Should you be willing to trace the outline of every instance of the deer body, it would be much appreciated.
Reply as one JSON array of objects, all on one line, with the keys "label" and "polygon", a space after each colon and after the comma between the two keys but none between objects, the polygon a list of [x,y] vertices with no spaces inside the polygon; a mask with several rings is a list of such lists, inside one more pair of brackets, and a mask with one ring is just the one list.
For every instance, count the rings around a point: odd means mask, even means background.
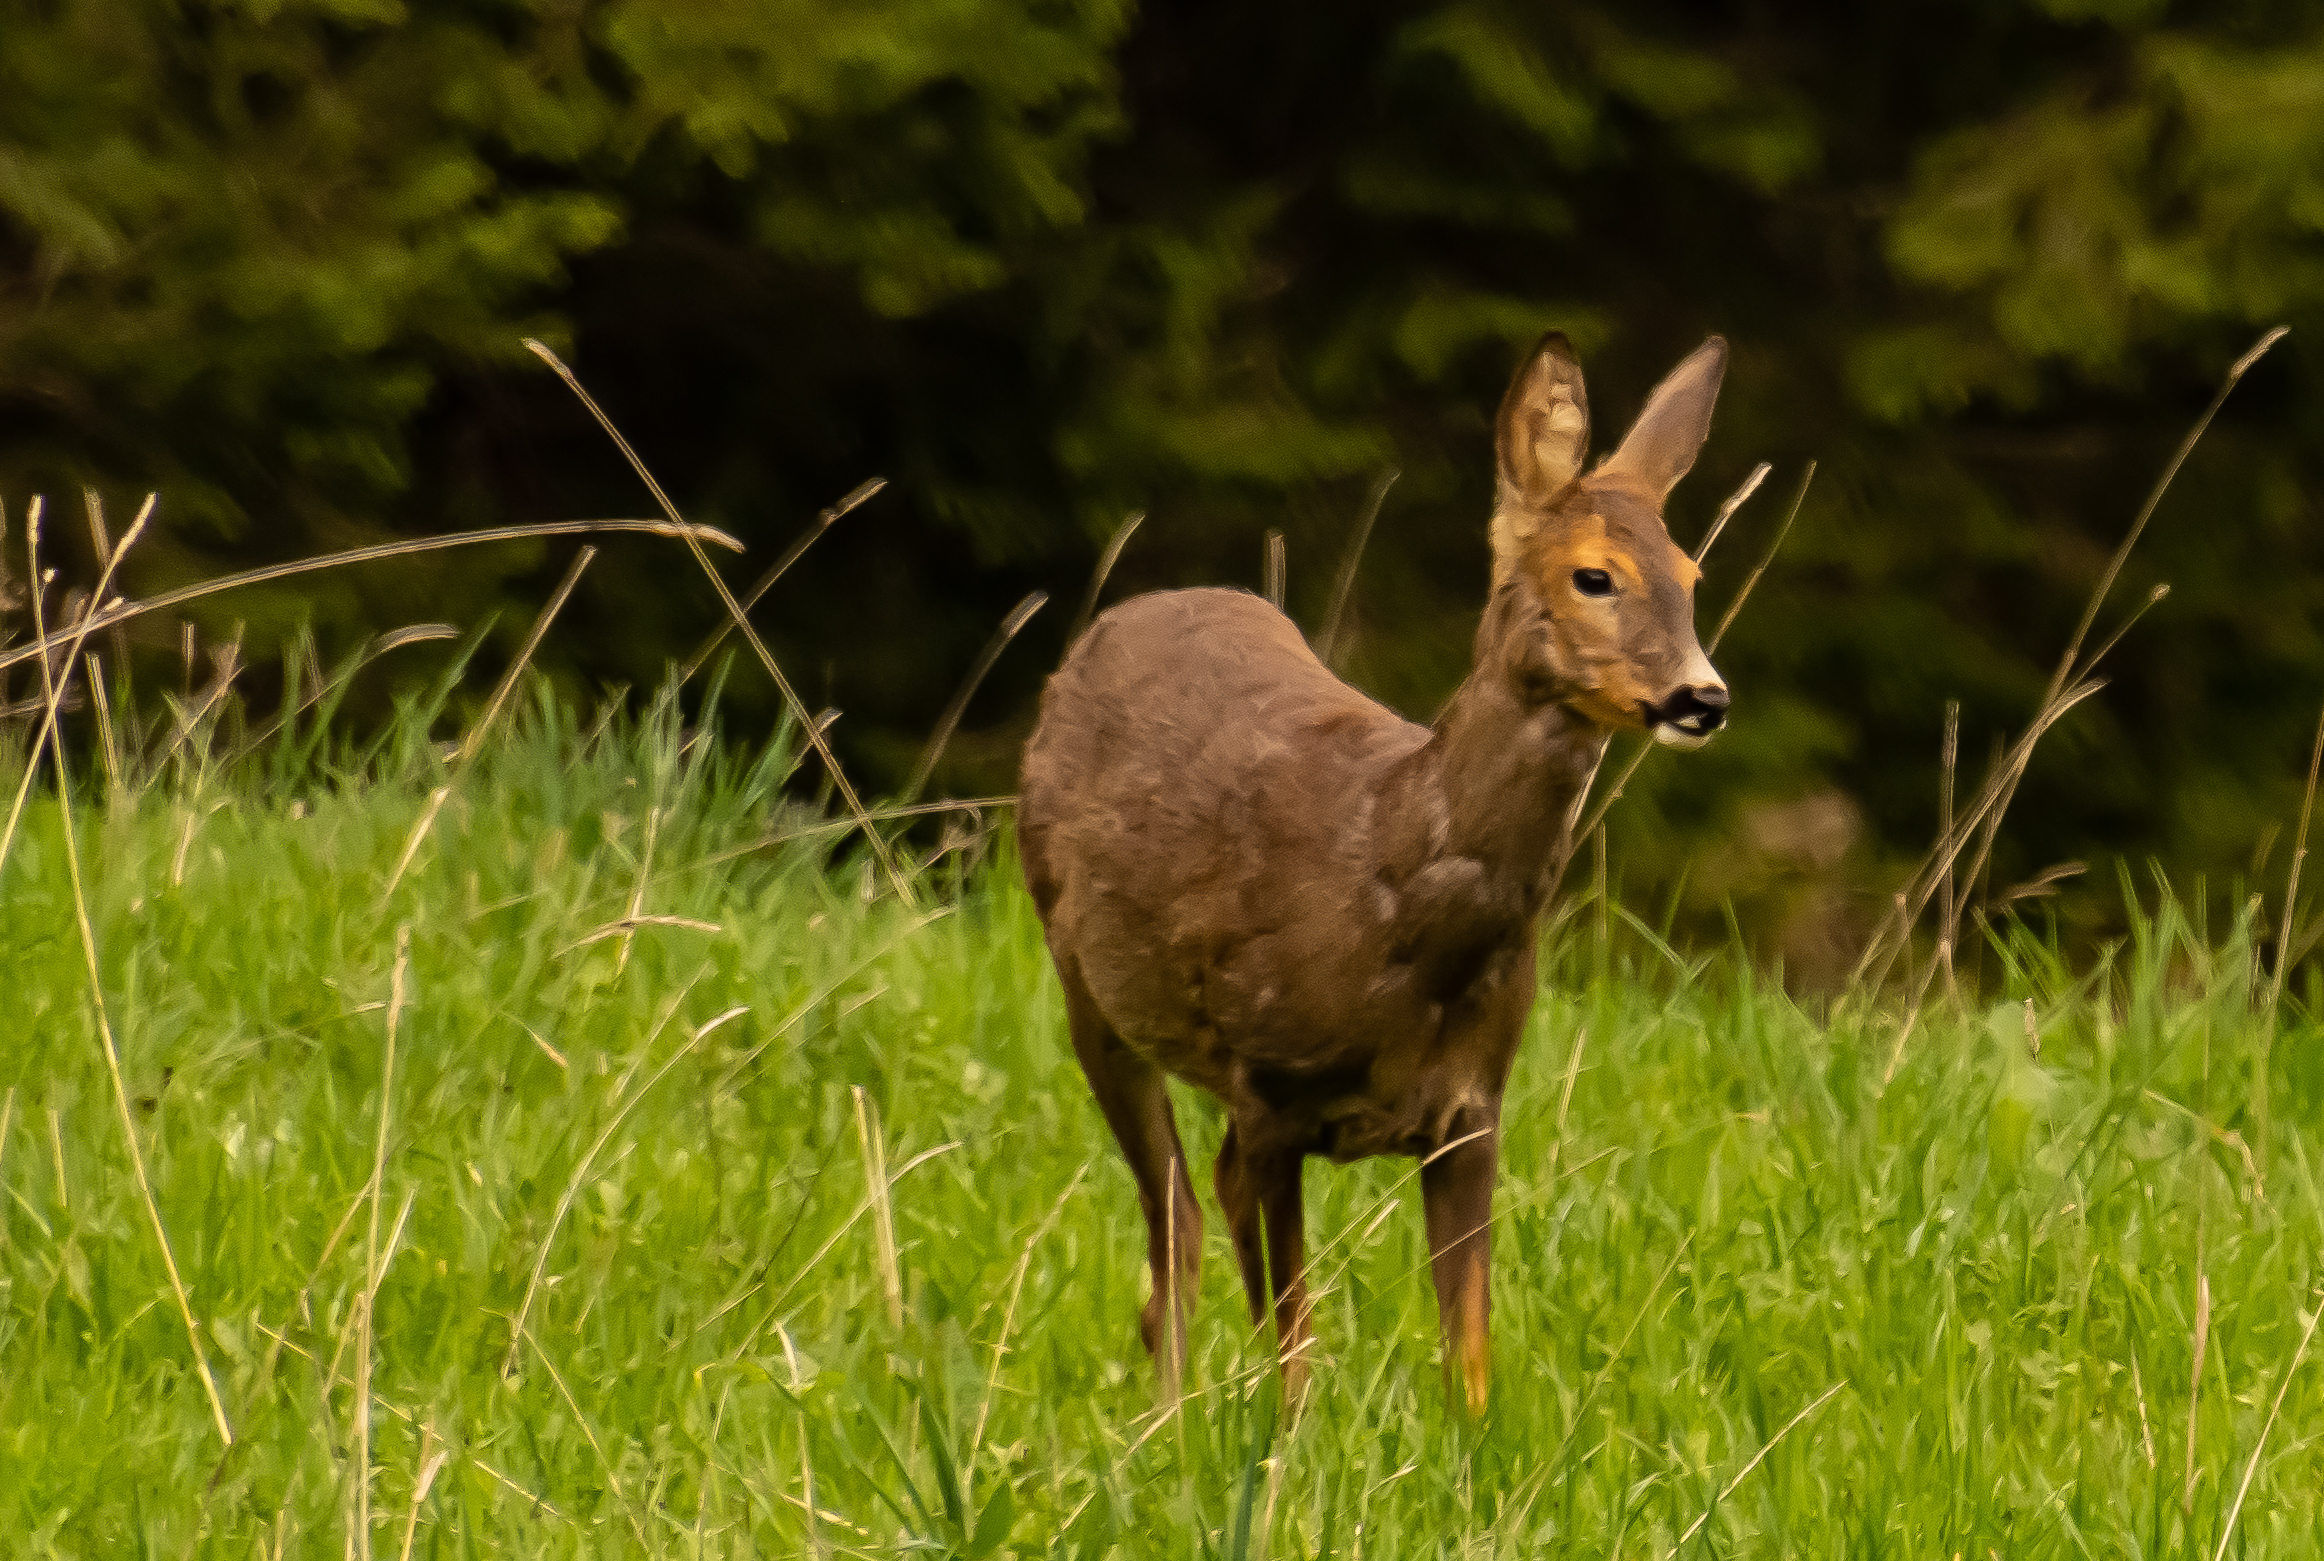
[{"label": "deer body", "polygon": [[[1306,1331],[1300,1179],[1305,1157],[1423,1156],[1423,1201],[1455,1395],[1481,1412],[1488,1388],[1486,1280],[1501,1095],[1535,991],[1535,924],[1570,846],[1571,819],[1613,724],[1665,727],[1683,741],[1717,726],[1726,696],[1692,639],[1692,565],[1670,544],[1659,515],[1669,445],[1700,446],[1725,349],[1715,340],[1666,381],[1621,453],[1581,481],[1587,405],[1563,338],[1550,337],[1521,371],[1502,410],[1494,586],[1477,635],[1474,669],[1431,729],[1406,721],[1345,684],[1318,661],[1288,618],[1241,591],[1191,590],[1138,597],[1100,616],[1050,682],[1025,760],[1019,819],[1025,867],[1063,988],[1075,1052],[1139,1184],[1155,1284],[1142,1330],[1172,1391],[1183,1363],[1184,1309],[1198,1267],[1201,1221],[1163,1080],[1173,1073],[1222,1100],[1229,1122],[1214,1176],[1256,1325],[1271,1307],[1287,1374],[1300,1376]],[[1677,434],[1623,460],[1664,401],[1676,402]]]}]

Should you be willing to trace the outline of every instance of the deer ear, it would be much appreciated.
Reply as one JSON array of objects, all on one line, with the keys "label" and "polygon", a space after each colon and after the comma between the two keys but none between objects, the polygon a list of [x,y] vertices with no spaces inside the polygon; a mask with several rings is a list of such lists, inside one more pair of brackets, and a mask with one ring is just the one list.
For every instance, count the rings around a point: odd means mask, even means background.
[{"label": "deer ear", "polygon": [[1581,371],[1566,337],[1559,331],[1545,335],[1513,378],[1498,413],[1496,432],[1499,477],[1504,508],[1513,499],[1527,508],[1546,508],[1580,473],[1589,442],[1588,404]]},{"label": "deer ear", "polygon": [[1725,338],[1714,335],[1682,362],[1655,388],[1630,431],[1602,469],[1634,476],[1659,502],[1691,468],[1706,437],[1729,353]]}]

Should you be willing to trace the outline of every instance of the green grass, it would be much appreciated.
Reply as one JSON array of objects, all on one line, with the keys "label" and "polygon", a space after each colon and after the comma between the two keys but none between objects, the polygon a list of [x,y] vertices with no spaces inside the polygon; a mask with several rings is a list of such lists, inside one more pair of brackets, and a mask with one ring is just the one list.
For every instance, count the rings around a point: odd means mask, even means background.
[{"label": "green grass", "polygon": [[[777,796],[788,763],[653,725],[590,735],[540,706],[456,776],[408,722],[379,754],[319,759],[296,733],[236,767],[183,760],[76,812],[93,931],[135,1131],[236,1443],[222,1446],[137,1183],[98,1033],[54,796],[36,798],[0,875],[0,1549],[11,1555],[328,1555],[353,1545],[368,1372],[371,1554],[474,1555],[1666,1556],[1825,1556],[2211,1556],[2287,1372],[2229,1553],[2283,1558],[2324,1551],[2324,1351],[2295,1366],[2324,1232],[2316,1158],[2324,1037],[2308,1000],[2288,1002],[2269,1070],[2248,928],[2206,932],[2164,898],[2109,962],[2077,973],[2022,931],[1994,950],[2008,977],[1990,1005],[1932,1006],[1883,1086],[1900,1025],[1892,1009],[1802,1007],[1736,957],[1673,957],[1639,924],[1586,907],[1552,935],[1542,999],[1511,1090],[1498,1210],[1494,1414],[1477,1430],[1448,1418],[1409,1164],[1310,1169],[1324,1361],[1306,1403],[1280,1406],[1212,1213],[1188,1402],[1160,1416],[1134,1324],[1146,1285],[1133,1191],[1072,1062],[1036,922],[1001,838],[981,868],[952,857],[920,875],[921,909],[875,895],[861,862],[797,844],[720,856],[800,820]],[[887,1170],[901,1321],[891,1318],[856,1088]],[[400,883],[388,881],[436,785],[451,791]],[[1207,1164],[1216,1114],[1181,1097],[1192,1152]],[[2211,1297],[2200,1391],[2191,1394],[2199,1275]],[[589,940],[634,909],[669,921]]]}]

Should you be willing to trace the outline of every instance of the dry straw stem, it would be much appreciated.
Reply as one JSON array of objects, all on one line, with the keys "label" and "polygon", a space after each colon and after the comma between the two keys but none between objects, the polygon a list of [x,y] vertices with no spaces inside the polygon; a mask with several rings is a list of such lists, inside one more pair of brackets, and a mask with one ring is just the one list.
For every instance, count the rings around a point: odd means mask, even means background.
[{"label": "dry straw stem", "polygon": [[[653,926],[673,927],[716,935],[723,933],[723,927],[718,923],[670,914],[637,914],[626,916],[603,925],[556,951],[560,957],[614,936],[624,936],[644,927]],[[553,1050],[540,1042],[544,1049]]]},{"label": "dry straw stem", "polygon": [[[1786,516],[1770,544],[1729,605],[1705,646],[1706,655],[1713,654],[1787,539],[1818,469],[1813,460],[1807,463]],[[1568,831],[1572,839],[1586,838],[1597,831],[1655,745],[1650,739],[1640,744],[1616,779],[1578,831]],[[1694,557],[1699,566],[1733,514],[1755,493],[1772,468],[1763,461],[1723,505]],[[1590,789],[1586,786],[1575,804],[1577,814]]]},{"label": "dry straw stem", "polygon": [[1283,610],[1285,595],[1286,556],[1284,534],[1280,529],[1271,529],[1265,534],[1264,557],[1264,592],[1267,600],[1279,612]]},{"label": "dry straw stem", "polygon": [[[351,1202],[327,1238],[315,1263],[287,1311],[281,1332],[264,1328],[263,1322],[258,1325],[272,1341],[256,1375],[254,1391],[262,1396],[269,1391],[281,1352],[287,1343],[287,1334],[294,1321],[312,1324],[310,1297],[325,1267],[368,1199],[368,1183]],[[210,1483],[214,1486],[224,1470],[224,1461]],[[289,1346],[296,1352],[306,1354],[296,1346]]]},{"label": "dry straw stem", "polygon": [[[449,1450],[441,1446],[433,1425],[429,1423],[421,1427],[421,1444],[422,1460],[415,1478],[413,1492],[398,1561],[410,1561],[416,1536],[416,1528],[421,1509],[439,1472],[449,1457]],[[431,1442],[439,1443],[432,1452],[428,1449]]]},{"label": "dry straw stem", "polygon": [[2297,1372],[2315,1332],[2320,1318],[2324,1318],[2324,1293],[2310,1295],[2310,1299],[2319,1303],[2318,1308],[2308,1316],[2301,1339],[2280,1383],[2253,1449],[2222,1530],[2213,1561],[2224,1561],[2243,1504],[2255,1477],[2268,1436],[2276,1420],[2292,1378]]},{"label": "dry straw stem", "polygon": [[[1941,769],[1939,811],[1940,837],[1950,834],[1953,828],[1961,701],[1948,699],[1945,709],[1944,734],[1941,749]],[[1949,863],[1939,881],[1940,916],[1947,935],[1940,940],[1939,953],[1949,995],[1957,995],[1951,930],[1957,925],[1955,883]]]},{"label": "dry straw stem", "polygon": [[1772,470],[1772,463],[1761,461],[1721,506],[1693,555],[1693,561],[1699,566],[1732,517],[1763,483]]},{"label": "dry straw stem", "polygon": [[[749,1351],[769,1327],[781,1331],[780,1314],[783,1303],[866,1214],[872,1211],[874,1200],[868,1192],[850,1216],[834,1231],[783,1288],[770,1301],[760,1321],[750,1329],[732,1357],[738,1359]],[[885,1186],[891,1189],[920,1166],[961,1147],[962,1141],[946,1142],[921,1152],[885,1176]],[[755,1285],[719,1309],[721,1314],[736,1307],[760,1286]]]},{"label": "dry straw stem", "polygon": [[[196,738],[204,736],[204,726],[224,699],[233,681],[242,669],[241,649],[243,625],[238,621],[228,642],[212,651],[213,676],[190,710],[174,701],[169,701],[174,731],[152,762],[157,770],[179,751],[181,746],[194,751]],[[207,770],[209,747],[206,740],[200,745],[197,775]]]},{"label": "dry straw stem", "polygon": [[[723,849],[671,870],[673,876],[697,870],[799,840],[850,832],[858,826],[851,820],[828,820],[771,833],[735,847]],[[876,822],[949,813],[1014,807],[1018,799],[1012,794],[967,799],[954,799],[872,809],[868,816]]]},{"label": "dry straw stem", "polygon": [[551,597],[536,618],[524,644],[495,687],[481,715],[471,727],[455,756],[455,764],[465,764],[473,759],[551,626],[599,551],[594,545],[584,545],[578,552]]},{"label": "dry straw stem", "polygon": [[1018,603],[988,641],[970,671],[943,712],[900,799],[906,807],[916,802],[964,715],[971,698],[1013,638],[1047,602],[1047,594],[1036,590]]},{"label": "dry straw stem", "polygon": [[2196,1127],[2199,1133],[2222,1147],[2236,1150],[2250,1183],[2254,1199],[2264,1206],[2268,1201],[2259,1161],[2242,1135],[2236,1131],[2219,1127],[2196,1110],[2152,1088],[2142,1088],[2140,1092],[2144,1098],[2184,1117]]},{"label": "dry straw stem", "polygon": [[[4,828],[0,828],[0,868],[5,866],[38,768],[43,746],[54,741],[60,700],[55,691],[46,691],[40,703],[41,721],[26,757],[26,764]],[[37,496],[30,501],[27,516],[28,557],[32,575],[30,596],[35,624],[35,646],[16,655],[15,660],[29,654],[42,656],[44,685],[52,679],[48,669],[48,641],[41,620],[42,585],[37,556],[37,538],[44,500]],[[156,497],[150,494],[120,544],[108,553],[91,606],[100,609],[123,559],[141,536],[156,507]],[[69,669],[79,657],[97,618],[88,612],[68,630],[58,636],[57,659]],[[0,659],[0,669],[10,663]]]},{"label": "dry straw stem", "polygon": [[[454,770],[468,762],[477,752],[549,628],[598,551],[594,546],[584,546],[571,564],[555,592],[539,614],[520,651],[495,688],[481,717],[474,723],[452,758]],[[428,837],[451,789],[447,784],[434,789],[406,841],[384,891],[392,894]]]},{"label": "dry straw stem", "polygon": [[[704,540],[736,552],[743,551],[742,543],[718,529],[678,521],[616,519],[540,523],[501,527],[379,544],[243,571],[139,600],[113,602],[92,616],[84,627],[91,632],[238,588],[312,572],[466,546],[557,536],[608,533],[633,533],[679,537],[698,550]],[[0,653],[0,672],[37,656],[53,644],[60,645],[74,637],[71,631],[61,631],[52,638]]]},{"label": "dry straw stem", "polygon": [[104,764],[109,796],[119,793],[123,787],[124,766],[105,682],[105,673],[102,657],[92,651],[84,656],[87,682],[97,721],[100,751]]},{"label": "dry straw stem", "polygon": [[1124,518],[1111,537],[1094,571],[1082,605],[1067,634],[1065,642],[1068,650],[1077,642],[1092,620],[1105,583],[1124,549],[1145,518],[1144,512],[1132,512]]},{"label": "dry straw stem", "polygon": [[993,1347],[993,1361],[962,1466],[965,1474],[971,1474],[997,1392],[998,1380],[1021,1294],[1035,1250],[1060,1217],[1066,1205],[1088,1174],[1092,1162],[1085,1161],[1027,1239],[1014,1275],[999,1335]]},{"label": "dry straw stem", "polygon": [[1629,1344],[1647,1315],[1652,1310],[1663,1287],[1682,1259],[1691,1244],[1693,1231],[1689,1230],[1656,1278],[1621,1339],[1591,1380],[1582,1396],[1574,1405],[1567,1430],[1549,1464],[1554,1467],[1561,1462],[1579,1431],[1589,1405],[1627,1351]]},{"label": "dry straw stem", "polygon": [[[1728,606],[1705,646],[1706,654],[1714,654],[1763,576],[1771,566],[1792,529],[1816,474],[1818,464],[1811,459],[1804,466],[1800,482],[1782,525]],[[1729,515],[1758,487],[1767,468],[1764,462],[1724,508],[1719,521],[1697,552],[1696,561],[1700,563]]]},{"label": "dry straw stem", "polygon": [[[2102,680],[2088,680],[2070,688],[2040,711],[2025,733],[1996,762],[1969,807],[1956,818],[1952,832],[1938,841],[1898,895],[1903,908],[1885,918],[1861,957],[1849,983],[1851,989],[1866,989],[1866,979],[1877,966],[1882,979],[1902,948],[1903,938],[1934,892],[1936,883],[2005,800],[2016,776],[2022,773],[2038,740],[2059,718],[2106,686]],[[1963,889],[1958,903],[1965,903],[1975,879],[1975,869],[1961,880]]]},{"label": "dry straw stem", "polygon": [[1322,633],[1317,642],[1317,657],[1328,667],[1336,667],[1344,615],[1351,597],[1361,560],[1389,490],[1400,477],[1399,469],[1389,466],[1376,478],[1369,492],[1354,535],[1336,578]]},{"label": "dry straw stem", "polygon": [[[1886,918],[1868,945],[1849,984],[1859,987],[1877,963],[1883,976],[1933,892],[1936,879],[1951,868],[1971,832],[1983,832],[1984,841],[1955,901],[1956,918],[1969,897],[2039,734],[2082,697],[2096,691],[2088,676],[2138,616],[2162,598],[2160,589],[2085,662],[2081,650],[2129,556],[2184,463],[2245,373],[2289,331],[2280,325],[2266,333],[2232,365],[2209,404],[2179,444],[2104,569],[2044,691],[2033,726],[1995,770],[1951,836],[1942,837],[1908,883],[1906,912]],[[1957,932],[1957,923],[1939,934],[1948,939]]]},{"label": "dry straw stem", "polygon": [[233,757],[236,762],[248,757],[273,738],[287,722],[303,716],[383,656],[410,645],[459,638],[461,630],[453,624],[433,622],[412,624],[381,633],[364,648],[357,660],[328,682],[317,672],[311,677],[311,687],[299,692],[295,699],[286,698],[282,711],[255,730]]},{"label": "dry straw stem", "polygon": [[603,1471],[610,1491],[620,1505],[643,1554],[655,1554],[638,1513],[622,1485],[616,1468],[548,1352],[536,1337],[520,1325],[518,1342],[530,1344],[543,1365],[596,1456]]},{"label": "dry straw stem", "polygon": [[855,1120],[866,1179],[866,1196],[873,1212],[877,1262],[891,1327],[901,1330],[903,1322],[902,1286],[885,1151],[876,1108],[861,1085],[852,1086]]},{"label": "dry straw stem", "polygon": [[[1923,1011],[1929,987],[1940,967],[1940,962],[1932,960],[1922,971],[1904,1021],[1900,1026],[1882,1077],[1882,1090],[1892,1083],[1901,1064],[1907,1047]],[[1896,898],[1900,901],[1904,898],[1900,893]]]},{"label": "dry straw stem", "polygon": [[2211,1296],[2207,1275],[2199,1269],[2195,1289],[2195,1314],[2192,1331],[2191,1351],[2193,1358],[2190,1380],[2190,1399],[2187,1414],[2187,1430],[2183,1510],[2191,1515],[2198,1472],[2196,1449],[2201,1384],[2208,1343],[2211,1307]]},{"label": "dry straw stem", "polygon": [[357,1445],[351,1501],[356,1509],[351,1524],[351,1549],[366,1559],[370,1554],[371,1417],[376,1407],[371,1388],[374,1350],[373,1311],[386,1268],[398,1250],[418,1189],[407,1187],[375,1265],[368,1273],[347,1331],[343,1331],[321,1384],[327,1413],[329,1394],[339,1381],[339,1364],[351,1335],[356,1341],[356,1364],[352,1387]]},{"label": "dry straw stem", "polygon": [[2281,924],[2278,931],[2277,956],[2271,978],[2268,1001],[2271,1040],[2274,1021],[2287,979],[2289,946],[2295,924],[2298,887],[2305,856],[2320,767],[2324,762],[2324,713],[2320,713],[2319,723],[2306,778],[2294,849],[2288,870]]},{"label": "dry straw stem", "polygon": [[951,907],[941,906],[919,914],[802,1001],[766,1032],[760,1041],[734,1057],[711,1086],[712,1095],[725,1091],[774,1044],[847,984],[882,959],[912,936],[951,914]]},{"label": "dry straw stem", "polygon": [[[829,527],[886,488],[887,479],[875,476],[862,483],[830,507],[820,511],[813,526],[794,541],[741,599],[741,610],[748,614]],[[694,677],[732,631],[732,623],[722,623],[709,634],[685,664],[676,681],[668,687],[671,693]]]},{"label": "dry straw stem", "polygon": [[[70,777],[60,742],[50,742],[62,837],[76,920],[98,1032],[139,1195],[151,1225],[219,1435],[229,1448],[234,1439],[157,1203],[139,1141],[104,992],[71,806]],[[38,505],[27,519],[28,558],[34,582],[31,600],[45,703],[44,729],[53,730],[57,687],[42,610],[38,556]],[[123,549],[134,539],[134,530],[123,539]],[[71,653],[78,653],[79,638],[73,639]],[[88,619],[78,627],[85,638]]]},{"label": "dry straw stem", "polygon": [[2143,1382],[2137,1355],[2134,1349],[2128,1356],[2133,1380],[2135,1401],[2138,1412],[2144,1453],[2150,1472],[2158,1467],[2158,1460],[2143,1388]]},{"label": "dry straw stem", "polygon": [[1561,1088],[1560,1098],[1548,1163],[1554,1177],[1557,1171],[1565,1141],[1568,1115],[1588,1037],[1587,1026],[1577,1029]]},{"label": "dry straw stem", "polygon": [[[2044,693],[2044,704],[2055,698],[2075,674],[2075,664],[2082,645],[2137,541],[2184,463],[2244,374],[2289,332],[2289,327],[2280,325],[2269,330],[2231,366],[2210,403],[2179,445],[2106,567]],[[2085,677],[2089,669],[2084,667],[2080,675]]]},{"label": "dry straw stem", "polygon": [[52,1104],[46,1108],[45,1114],[51,1153],[51,1159],[58,1206],[64,1212],[70,1213],[69,1193],[62,1145],[61,1116],[59,1108]]},{"label": "dry straw stem", "polygon": [[411,936],[409,923],[398,926],[386,1020],[374,1160],[365,1195],[369,1209],[365,1251],[365,1293],[359,1317],[356,1399],[356,1506],[355,1539],[359,1556],[370,1555],[370,1524],[369,1520],[372,1326],[371,1305],[382,1272],[379,1251],[379,1219],[387,1149],[391,1126],[395,1059],[400,1018],[407,997]]},{"label": "dry straw stem", "polygon": [[[1979,836],[1978,848],[1953,900],[1952,920],[1940,929],[1940,943],[1950,946],[1958,943],[1958,921],[1967,906],[1968,891],[1982,880],[2005,813],[2031,757],[2032,746],[2030,742],[2014,760],[1998,802],[1987,811]],[[2145,614],[2169,595],[2168,583],[2157,584],[2081,668],[2087,674],[2118,644]],[[1909,928],[1912,917],[1907,917],[1905,925]]]},{"label": "dry straw stem", "polygon": [[[798,1501],[805,1514],[805,1527],[810,1558],[820,1561],[826,1550],[817,1529],[818,1512],[809,1437],[809,1426],[802,1394],[806,1386],[800,1372],[795,1348],[788,1332],[777,1322],[775,1327],[783,1349],[790,1376],[789,1385],[796,1411],[803,1499]],[[843,1523],[836,1515],[823,1515]]]},{"label": "dry straw stem", "polygon": [[1783,1426],[1721,1490],[1712,1504],[1691,1523],[1664,1557],[1664,1561],[1671,1561],[1704,1526],[1714,1511],[1730,1497],[1741,1484],[1788,1434],[1846,1386],[1846,1378],[1833,1384]]},{"label": "dry straw stem", "polygon": [[[96,559],[110,558],[114,551],[104,514],[104,502],[101,494],[93,487],[84,487],[83,491],[86,517],[89,525]],[[125,630],[117,627],[109,632],[119,663],[126,667],[129,660],[129,646]],[[149,493],[140,510],[140,518],[149,513],[158,501],[158,493]],[[104,605],[104,592],[100,590],[91,597],[88,606],[93,609]]]},{"label": "dry straw stem", "polygon": [[[625,915],[622,919],[634,925],[641,923],[658,841],[658,827],[662,811],[658,800],[647,809],[645,835],[637,876]],[[628,931],[618,934],[620,939],[615,969],[617,975],[625,971],[633,941]],[[657,769],[655,788],[657,795],[661,788],[661,776]]]},{"label": "dry straw stem", "polygon": [[560,1228],[599,1154],[623,1125],[638,1103],[681,1061],[692,1054],[708,1036],[751,1010],[740,1004],[717,1015],[694,1030],[684,1044],[675,1050],[643,1085],[627,1095],[574,1168],[541,1240],[535,1264],[511,1328],[511,1343],[503,1365],[503,1377],[514,1373],[530,1308],[540,1288]]},{"label": "dry straw stem", "polygon": [[671,527],[676,528],[714,589],[736,630],[743,635],[811,743],[898,899],[909,906],[917,899],[879,832],[871,826],[862,801],[839,764],[822,731],[702,547],[696,529],[685,522],[661,485],[612,421],[553,350],[537,339],[525,338],[526,347],[551,367],[614,443],[662,509]]},{"label": "dry straw stem", "polygon": [[2296,924],[2299,883],[2307,846],[2320,765],[2324,763],[2324,713],[2320,713],[2319,722],[2305,783],[2294,848],[2288,868],[2275,957],[2253,1082],[2252,1109],[2261,1158],[2266,1156],[2271,1140],[2270,1071],[2282,997],[2291,961],[2291,941]]}]

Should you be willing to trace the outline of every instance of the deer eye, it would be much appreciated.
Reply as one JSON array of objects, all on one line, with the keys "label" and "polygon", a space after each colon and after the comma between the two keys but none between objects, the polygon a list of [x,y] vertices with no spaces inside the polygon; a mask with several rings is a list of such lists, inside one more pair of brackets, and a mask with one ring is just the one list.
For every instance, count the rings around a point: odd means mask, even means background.
[{"label": "deer eye", "polygon": [[1601,597],[1613,594],[1613,582],[1609,573],[1603,569],[1585,568],[1576,570],[1572,577],[1574,587],[1586,596]]}]

